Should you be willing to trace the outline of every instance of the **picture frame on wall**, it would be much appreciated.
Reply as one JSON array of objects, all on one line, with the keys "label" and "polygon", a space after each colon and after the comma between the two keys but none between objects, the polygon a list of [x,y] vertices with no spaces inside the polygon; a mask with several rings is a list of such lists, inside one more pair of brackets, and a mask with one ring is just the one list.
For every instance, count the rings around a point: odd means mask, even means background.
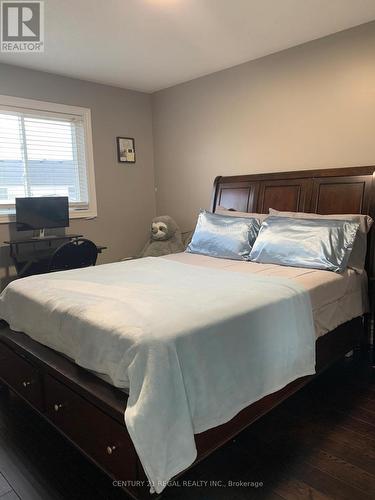
[{"label": "picture frame on wall", "polygon": [[117,145],[117,155],[119,163],[136,163],[135,146],[135,139],[127,137],[116,137]]}]

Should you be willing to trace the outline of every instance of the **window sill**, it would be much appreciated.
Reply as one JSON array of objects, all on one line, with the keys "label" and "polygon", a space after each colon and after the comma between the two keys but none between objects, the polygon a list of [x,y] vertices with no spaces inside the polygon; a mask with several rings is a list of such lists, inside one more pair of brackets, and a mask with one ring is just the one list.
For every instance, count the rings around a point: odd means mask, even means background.
[{"label": "window sill", "polygon": [[[84,210],[70,210],[69,213],[69,220],[76,219],[92,219],[97,217],[97,212],[93,210],[87,209]],[[9,214],[1,214],[0,212],[0,224],[6,224],[15,223],[16,221],[15,216],[16,215],[11,213]]]}]

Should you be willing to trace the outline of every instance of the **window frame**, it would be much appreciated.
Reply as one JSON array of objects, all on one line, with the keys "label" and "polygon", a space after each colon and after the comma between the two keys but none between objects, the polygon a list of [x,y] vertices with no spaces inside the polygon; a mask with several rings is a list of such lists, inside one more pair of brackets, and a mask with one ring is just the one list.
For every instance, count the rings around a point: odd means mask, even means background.
[{"label": "window frame", "polygon": [[[15,112],[39,111],[48,113],[65,114],[70,116],[74,115],[83,119],[85,153],[88,197],[88,204],[87,208],[69,206],[69,219],[84,218],[95,218],[97,215],[97,208],[95,176],[92,135],[91,116],[91,110],[88,108],[61,104],[53,102],[22,98],[5,95],[0,95],[0,113],[1,111],[1,106],[6,106],[9,108],[13,108]],[[0,223],[8,223],[15,222],[15,208],[13,213],[0,213]]]}]

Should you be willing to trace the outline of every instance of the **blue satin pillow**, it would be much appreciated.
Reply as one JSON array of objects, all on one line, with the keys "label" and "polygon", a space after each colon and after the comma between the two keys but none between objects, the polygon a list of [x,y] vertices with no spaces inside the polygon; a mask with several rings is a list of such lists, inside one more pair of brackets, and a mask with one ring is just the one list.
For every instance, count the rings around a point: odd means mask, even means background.
[{"label": "blue satin pillow", "polygon": [[224,258],[236,260],[248,260],[251,250],[260,228],[260,223],[256,218],[234,217],[215,214],[202,210],[199,215],[196,227],[191,241],[187,248],[187,252],[201,254],[220,258]]},{"label": "blue satin pillow", "polygon": [[342,272],[346,269],[358,228],[360,224],[343,220],[301,219],[270,216],[263,222],[257,239],[250,254],[250,260],[261,263],[269,263],[297,267],[328,270],[336,272]]}]

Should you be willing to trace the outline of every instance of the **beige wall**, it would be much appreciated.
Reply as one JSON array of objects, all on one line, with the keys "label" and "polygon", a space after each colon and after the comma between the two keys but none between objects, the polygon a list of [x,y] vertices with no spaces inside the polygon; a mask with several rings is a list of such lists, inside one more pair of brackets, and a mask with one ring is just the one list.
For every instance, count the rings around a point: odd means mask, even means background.
[{"label": "beige wall", "polygon": [[200,207],[208,207],[215,176],[222,175],[375,164],[375,23],[370,23],[359,27],[164,90],[153,95],[154,156],[157,186],[157,212],[173,215],[184,231],[193,227],[195,214]]},{"label": "beige wall", "polygon": [[[100,258],[100,262],[107,262],[117,260],[124,256],[133,255],[142,248],[147,237],[150,220],[155,214],[153,155],[151,111],[151,99],[150,95],[87,82],[7,65],[0,64],[0,94],[50,101],[64,104],[81,106],[91,108],[92,118],[93,142],[98,210],[98,217],[93,220],[72,220],[69,231],[81,233],[99,244],[108,245],[108,249]],[[126,166],[117,163],[115,140],[116,136],[126,136],[135,137],[137,160],[136,165]],[[7,251],[0,247],[0,278],[7,273]],[[9,224],[0,224],[0,244],[9,237]]]}]

